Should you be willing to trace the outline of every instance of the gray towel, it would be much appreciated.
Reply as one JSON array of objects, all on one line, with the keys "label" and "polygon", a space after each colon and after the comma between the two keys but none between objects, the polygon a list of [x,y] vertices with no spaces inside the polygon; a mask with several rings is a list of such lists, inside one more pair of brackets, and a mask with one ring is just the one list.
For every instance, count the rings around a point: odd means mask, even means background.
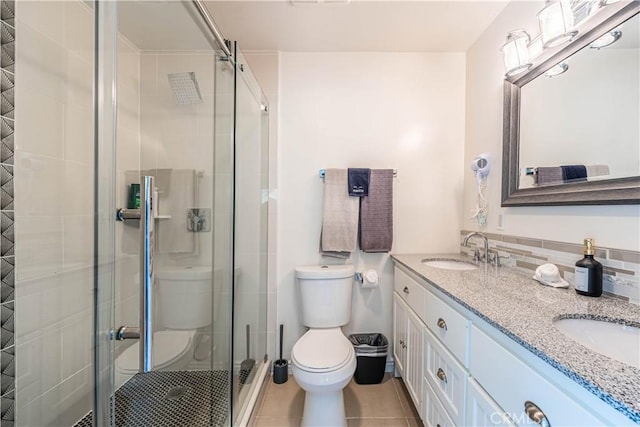
[{"label": "gray towel", "polygon": [[558,166],[554,167],[537,167],[537,184],[541,186],[547,185],[551,185],[560,184],[563,182],[563,176],[562,169]]},{"label": "gray towel", "polygon": [[347,189],[347,169],[326,169],[324,180],[323,219],[321,237],[321,249],[323,255],[346,258],[356,249],[358,226],[358,218],[359,198],[349,197]]},{"label": "gray towel", "polygon": [[369,191],[369,196],[361,198],[360,215],[360,247],[363,252],[388,252],[391,250],[393,238],[393,169],[372,169],[370,174]]}]

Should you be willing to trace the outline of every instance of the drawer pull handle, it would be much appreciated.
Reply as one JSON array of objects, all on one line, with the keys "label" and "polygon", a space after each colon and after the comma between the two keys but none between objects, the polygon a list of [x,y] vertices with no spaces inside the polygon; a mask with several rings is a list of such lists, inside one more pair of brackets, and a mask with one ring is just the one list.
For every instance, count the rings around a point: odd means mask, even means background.
[{"label": "drawer pull handle", "polygon": [[405,286],[403,289],[403,291],[405,294],[409,294],[409,288]]},{"label": "drawer pull handle", "polygon": [[437,377],[446,384],[447,382],[447,378],[445,372],[440,368],[439,367],[436,373]]},{"label": "drawer pull handle", "polygon": [[437,322],[437,326],[442,329],[447,330],[447,325],[444,319],[440,318],[439,318]]},{"label": "drawer pull handle", "polygon": [[543,411],[534,403],[530,401],[526,401],[524,405],[525,411],[530,419],[539,425],[543,427],[552,427]]}]

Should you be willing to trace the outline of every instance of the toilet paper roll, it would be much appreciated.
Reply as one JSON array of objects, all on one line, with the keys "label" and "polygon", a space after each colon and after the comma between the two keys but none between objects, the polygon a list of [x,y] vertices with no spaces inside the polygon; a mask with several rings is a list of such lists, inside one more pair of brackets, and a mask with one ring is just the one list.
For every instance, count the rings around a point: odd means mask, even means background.
[{"label": "toilet paper roll", "polygon": [[378,282],[379,278],[377,272],[374,270],[368,270],[368,271],[364,273],[364,275],[362,285],[363,288],[375,288],[378,286]]}]

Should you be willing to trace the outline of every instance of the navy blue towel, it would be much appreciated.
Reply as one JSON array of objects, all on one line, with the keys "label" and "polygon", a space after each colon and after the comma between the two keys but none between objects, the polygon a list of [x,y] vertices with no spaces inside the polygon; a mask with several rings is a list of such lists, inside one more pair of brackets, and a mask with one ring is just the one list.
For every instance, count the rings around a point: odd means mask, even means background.
[{"label": "navy blue towel", "polygon": [[369,192],[369,186],[371,169],[363,168],[348,168],[348,188],[349,196],[353,196],[360,197],[368,196]]},{"label": "navy blue towel", "polygon": [[579,182],[587,180],[587,171],[585,165],[561,165],[563,181],[568,182]]}]

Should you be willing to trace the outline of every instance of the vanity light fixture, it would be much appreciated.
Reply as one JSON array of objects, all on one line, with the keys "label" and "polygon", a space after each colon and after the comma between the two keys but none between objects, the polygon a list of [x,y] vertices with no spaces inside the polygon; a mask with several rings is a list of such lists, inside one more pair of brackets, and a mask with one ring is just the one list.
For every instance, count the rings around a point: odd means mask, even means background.
[{"label": "vanity light fixture", "polygon": [[542,42],[542,38],[540,34],[537,35],[537,36],[532,39],[531,40],[528,45],[528,50],[529,58],[531,59],[537,57],[544,49],[543,43]]},{"label": "vanity light fixture", "polygon": [[571,4],[569,0],[548,0],[544,8],[537,15],[538,21],[544,47],[548,48],[557,46],[570,40],[578,34],[578,31],[574,29],[574,19],[573,12],[571,8]]},{"label": "vanity light fixture", "polygon": [[569,66],[566,62],[561,62],[548,70],[543,74],[548,77],[553,77],[562,74],[568,70]]},{"label": "vanity light fixture", "polygon": [[528,47],[530,40],[530,38],[527,32],[523,30],[515,30],[508,33],[506,42],[501,48],[507,76],[513,76],[530,68],[532,64],[529,60],[529,54]]},{"label": "vanity light fixture", "polygon": [[600,49],[604,47],[608,46],[614,43],[621,38],[622,34],[621,30],[614,30],[605,34],[590,44],[590,48],[596,49]]}]

